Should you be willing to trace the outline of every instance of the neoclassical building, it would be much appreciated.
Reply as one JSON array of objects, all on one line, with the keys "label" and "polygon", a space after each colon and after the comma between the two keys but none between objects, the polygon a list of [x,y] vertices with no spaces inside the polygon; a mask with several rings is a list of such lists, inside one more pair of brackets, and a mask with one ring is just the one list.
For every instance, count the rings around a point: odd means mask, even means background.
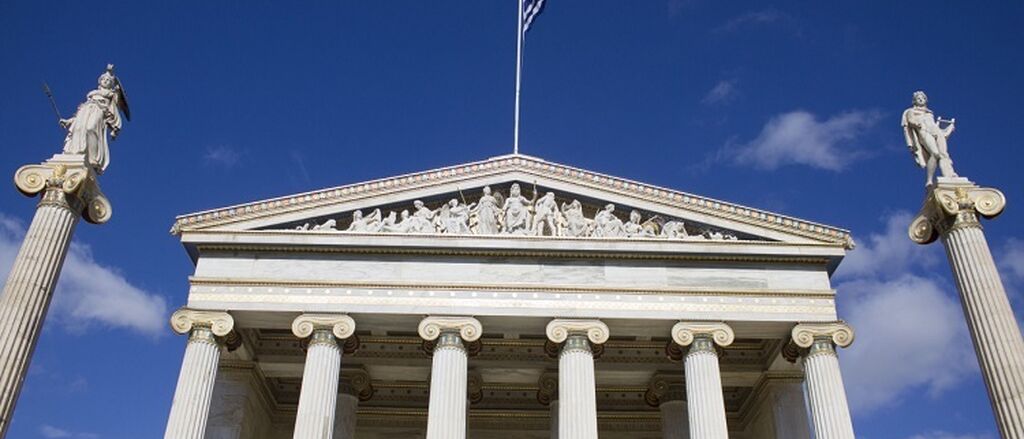
[{"label": "neoclassical building", "polygon": [[166,438],[357,439],[410,438],[451,439],[555,438],[570,439],[736,438],[749,439],[854,438],[836,350],[853,342],[853,331],[838,318],[830,277],[854,242],[847,230],[521,155],[509,156],[184,215],[173,226],[194,266],[187,303],[172,316],[172,329],[189,337],[167,428]]}]

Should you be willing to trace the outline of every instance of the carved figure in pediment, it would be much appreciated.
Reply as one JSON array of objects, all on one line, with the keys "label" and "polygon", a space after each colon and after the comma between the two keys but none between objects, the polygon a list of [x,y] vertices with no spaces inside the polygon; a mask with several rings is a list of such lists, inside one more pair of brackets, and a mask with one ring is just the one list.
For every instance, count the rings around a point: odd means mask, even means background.
[{"label": "carved figure in pediment", "polygon": [[[521,194],[521,190],[518,183],[514,183],[511,187],[509,196],[505,201],[503,208],[504,216],[504,233],[524,235],[530,233],[531,220],[531,213],[530,211],[533,206],[534,200],[528,199]],[[536,197],[536,192],[533,196]]]},{"label": "carved figure in pediment", "polygon": [[415,211],[407,221],[402,221],[407,223],[406,233],[434,233],[436,230],[434,226],[435,211],[426,208],[424,202],[415,199],[414,204]]},{"label": "carved figure in pediment", "polygon": [[595,215],[594,221],[596,226],[592,236],[599,237],[622,237],[626,236],[623,222],[619,218],[614,215],[615,208],[614,204],[608,204],[602,210]]},{"label": "carved figure in pediment", "polygon": [[388,217],[383,223],[382,231],[386,232],[403,233],[407,233],[411,227],[412,219],[409,210],[403,210],[400,217],[401,219],[399,222],[395,223],[395,212],[391,211]]},{"label": "carved figure in pediment", "polygon": [[474,203],[470,205],[460,204],[457,199],[452,199],[440,209],[439,220],[440,229],[443,233],[454,234],[471,234],[470,229],[468,224],[471,210],[475,205]]},{"label": "carved figure in pediment", "polygon": [[585,217],[582,209],[582,205],[577,199],[568,204],[562,203],[561,210],[566,223],[563,232],[563,236],[582,237],[589,236],[594,223],[592,220]]},{"label": "carved figure in pediment", "polygon": [[534,236],[560,236],[560,231],[561,215],[553,192],[548,192],[538,200],[535,205],[535,211],[531,228]]},{"label": "carved figure in pediment", "polygon": [[653,236],[645,228],[643,224],[641,224],[642,216],[638,211],[634,210],[630,212],[630,220],[622,226],[626,236],[631,237],[640,237]]},{"label": "carved figure in pediment", "polygon": [[475,233],[483,235],[499,234],[500,230],[500,218],[502,209],[504,202],[500,193],[492,194],[492,189],[488,186],[483,187],[483,194],[478,201],[476,208],[471,211],[474,215],[476,219],[476,226]]},{"label": "carved figure in pediment", "polygon": [[379,209],[375,209],[370,215],[364,216],[361,210],[353,211],[353,219],[346,231],[359,232],[376,232],[380,231],[381,213]]},{"label": "carved figure in pediment", "polygon": [[686,238],[689,236],[682,221],[669,221],[662,225],[660,236],[672,239],[681,239]]},{"label": "carved figure in pediment", "polygon": [[302,231],[308,230],[311,228],[311,224],[309,223],[303,223],[305,224],[295,227],[295,230]]},{"label": "carved figure in pediment", "polygon": [[336,219],[327,219],[323,224],[313,226],[311,230],[330,231],[336,231]]}]

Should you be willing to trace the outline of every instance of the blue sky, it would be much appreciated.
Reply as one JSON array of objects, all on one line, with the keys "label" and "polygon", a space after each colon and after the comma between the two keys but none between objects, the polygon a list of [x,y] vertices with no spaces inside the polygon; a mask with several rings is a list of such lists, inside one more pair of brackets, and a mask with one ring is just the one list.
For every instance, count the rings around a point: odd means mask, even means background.
[{"label": "blue sky", "polygon": [[[924,179],[904,147],[898,119],[915,89],[927,90],[936,113],[959,120],[950,146],[959,173],[1007,193],[1009,209],[985,228],[1018,314],[1024,282],[1023,206],[1020,135],[1024,41],[1019,32],[1024,6],[1019,2],[884,2],[773,4],[767,2],[551,0],[527,37],[523,100],[522,152],[546,159],[849,228],[860,245],[836,275],[840,313],[858,329],[858,341],[841,356],[859,438],[972,439],[996,437],[992,416],[941,246],[917,247],[905,238],[906,223],[920,205]],[[41,161],[59,150],[63,135],[38,84],[47,80],[65,117],[71,113],[108,62],[115,63],[129,95],[134,118],[112,146],[112,164],[101,183],[114,206],[114,218],[104,226],[81,224],[14,418],[10,438],[128,439],[162,435],[185,341],[166,328],[165,317],[184,302],[191,263],[168,229],[175,214],[491,157],[511,152],[516,0],[448,2],[311,2],[303,5],[267,2],[0,2],[0,81],[10,86],[0,104],[0,172],[10,175],[22,164]],[[10,187],[0,191],[0,273],[7,270],[36,204]]]}]

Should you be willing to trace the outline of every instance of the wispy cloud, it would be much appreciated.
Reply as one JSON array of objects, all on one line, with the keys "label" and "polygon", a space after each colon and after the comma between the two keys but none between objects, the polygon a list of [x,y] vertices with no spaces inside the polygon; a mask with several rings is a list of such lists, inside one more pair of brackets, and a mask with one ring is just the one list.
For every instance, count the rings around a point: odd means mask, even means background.
[{"label": "wispy cloud", "polygon": [[812,113],[798,110],[778,115],[769,120],[755,139],[745,143],[730,142],[710,158],[711,162],[728,160],[741,165],[746,165],[765,170],[773,170],[786,165],[803,165],[831,171],[840,171],[854,161],[864,156],[864,152],[852,144],[880,120],[880,112],[855,110],[846,112],[821,121]]},{"label": "wispy cloud", "polygon": [[90,433],[74,432],[52,426],[53,425],[44,424],[40,426],[39,432],[41,436],[47,439],[99,439],[98,435]]},{"label": "wispy cloud", "polygon": [[717,105],[729,103],[736,99],[739,93],[736,80],[720,80],[709,90],[702,100],[702,103],[709,105]]},{"label": "wispy cloud", "polygon": [[957,434],[941,431],[933,431],[927,433],[919,434],[912,436],[906,439],[992,439],[992,435],[970,434]]},{"label": "wispy cloud", "polygon": [[792,20],[791,16],[774,9],[765,9],[767,10],[752,11],[733,17],[715,29],[716,33],[725,33],[734,32],[746,27],[752,26],[773,24]]},{"label": "wispy cloud", "polygon": [[[63,267],[48,318],[73,331],[83,331],[96,324],[104,326],[128,329],[150,336],[159,336],[166,333],[166,322],[167,306],[164,298],[133,285],[117,269],[103,265],[95,260],[89,247],[79,243],[72,243]],[[0,212],[0,279],[5,279],[20,248],[25,229],[21,222]]]},{"label": "wispy cloud", "polygon": [[217,145],[219,146],[208,147],[203,157],[204,163],[213,166],[220,166],[226,168],[232,168],[240,163],[243,154],[236,149],[225,145]]},{"label": "wispy cloud", "polygon": [[962,382],[966,376],[975,372],[977,365],[959,303],[950,286],[930,273],[937,269],[939,247],[912,245],[905,233],[912,217],[909,212],[897,212],[885,217],[885,231],[869,236],[840,268],[836,275],[839,311],[857,332],[857,341],[840,355],[851,409],[860,415],[897,404],[906,396],[921,390],[931,397],[937,397]]}]

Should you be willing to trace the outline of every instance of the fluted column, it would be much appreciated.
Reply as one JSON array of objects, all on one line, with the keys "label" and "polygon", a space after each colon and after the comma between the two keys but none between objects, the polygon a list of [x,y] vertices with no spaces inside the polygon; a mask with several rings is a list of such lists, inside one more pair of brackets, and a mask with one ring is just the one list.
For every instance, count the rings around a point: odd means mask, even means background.
[{"label": "fluted column", "polygon": [[992,218],[1000,214],[1006,203],[1004,195],[996,189],[978,187],[965,179],[958,181],[940,178],[938,184],[930,188],[924,207],[911,225],[910,236],[916,243],[927,244],[941,236],[960,296],[964,312],[997,423],[1003,438],[1024,439],[1024,342],[978,217]]},{"label": "fluted column", "polygon": [[645,394],[645,399],[648,404],[659,409],[661,414],[662,438],[667,439],[690,439],[688,412],[686,400],[686,390],[683,378],[677,374],[672,376],[658,374],[652,378]]},{"label": "fluted column", "polygon": [[217,373],[222,339],[230,333],[234,326],[234,319],[228,313],[184,309],[180,309],[171,316],[171,326],[176,333],[189,335],[165,434],[165,439],[200,439],[204,437],[210,410],[210,404]]},{"label": "fluted column", "polygon": [[339,314],[303,314],[294,320],[292,326],[293,334],[300,338],[310,338],[307,349],[293,438],[298,439],[333,439],[333,433],[341,365],[341,351],[337,339],[347,339],[355,332],[355,323],[350,316]]},{"label": "fluted column", "polygon": [[854,432],[835,346],[847,347],[853,342],[854,334],[852,329],[843,322],[830,323],[799,324],[791,331],[794,344],[805,351],[803,361],[812,420],[816,439],[855,439]]},{"label": "fluted column", "polygon": [[690,437],[704,439],[728,439],[728,430],[718,356],[716,345],[723,347],[730,345],[734,339],[732,328],[723,323],[679,322],[672,329],[673,340],[680,345],[689,349],[684,358],[684,362]]},{"label": "fluted column", "polygon": [[421,321],[418,332],[423,339],[436,342],[433,352],[428,417],[427,439],[465,439],[467,432],[467,397],[468,353],[463,342],[472,342],[478,340],[482,333],[482,326],[476,319],[469,317],[452,317],[430,316]]},{"label": "fluted column", "polygon": [[538,381],[537,398],[538,402],[549,407],[550,425],[550,439],[557,439],[559,427],[558,417],[560,404],[558,399],[559,388],[557,372],[544,372]]},{"label": "fluted column", "polygon": [[582,320],[556,319],[547,324],[546,333],[549,340],[555,343],[563,343],[559,356],[559,400],[558,431],[560,439],[597,439],[597,433],[596,389],[593,354],[590,344],[602,344],[607,341],[609,334],[608,326],[598,320]]},{"label": "fluted column", "polygon": [[374,392],[369,374],[361,369],[343,369],[336,406],[333,439],[354,439],[357,420],[357,411],[359,402],[370,399]]},{"label": "fluted column", "polygon": [[58,155],[42,165],[31,165],[20,168],[15,175],[16,186],[24,195],[31,196],[42,193],[37,209],[6,281],[0,303],[0,438],[5,436],[49,305],[79,216],[94,224],[108,221],[111,212],[109,203],[99,190],[95,172],[84,163],[84,156],[72,155]]}]

